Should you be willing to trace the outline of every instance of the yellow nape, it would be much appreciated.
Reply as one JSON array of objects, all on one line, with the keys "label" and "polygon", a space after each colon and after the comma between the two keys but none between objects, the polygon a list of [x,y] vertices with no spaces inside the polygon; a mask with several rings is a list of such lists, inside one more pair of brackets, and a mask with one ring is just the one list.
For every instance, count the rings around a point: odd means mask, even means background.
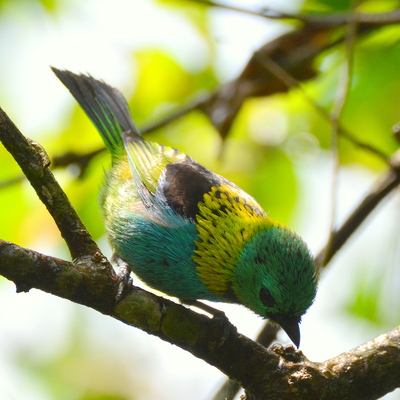
[{"label": "yellow nape", "polygon": [[223,295],[229,290],[236,262],[243,247],[249,239],[262,230],[270,228],[280,224],[269,219],[258,203],[249,195],[238,187],[227,185],[212,188],[210,192],[204,195],[203,201],[199,203],[199,212],[197,216],[197,224],[198,238],[195,242],[197,248],[193,257],[197,265],[198,274],[206,286],[213,292],[219,295]]}]

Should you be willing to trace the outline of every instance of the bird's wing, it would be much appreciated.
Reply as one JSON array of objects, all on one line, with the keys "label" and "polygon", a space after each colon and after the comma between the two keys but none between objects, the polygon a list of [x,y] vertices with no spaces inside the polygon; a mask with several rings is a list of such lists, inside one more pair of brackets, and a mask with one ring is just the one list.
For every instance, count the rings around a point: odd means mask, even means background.
[{"label": "bird's wing", "polygon": [[149,209],[170,210],[174,213],[194,220],[198,212],[198,203],[203,200],[204,194],[210,192],[212,187],[218,187],[224,184],[236,187],[236,185],[194,161],[191,157],[173,148],[146,141],[140,136],[133,132],[124,132],[123,138],[128,157],[133,179],[144,204]]},{"label": "bird's wing", "polygon": [[163,146],[153,142],[146,141],[139,135],[131,131],[122,133],[122,135],[130,166],[136,186],[144,185],[151,194],[155,195],[156,191],[157,191],[158,181],[165,167],[169,164],[183,160],[187,157],[184,153],[167,146]]}]

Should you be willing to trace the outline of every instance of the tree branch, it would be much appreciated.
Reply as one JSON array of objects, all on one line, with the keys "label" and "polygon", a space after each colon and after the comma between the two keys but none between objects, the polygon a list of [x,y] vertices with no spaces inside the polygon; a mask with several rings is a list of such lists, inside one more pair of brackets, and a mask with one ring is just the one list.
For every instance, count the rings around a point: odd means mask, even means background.
[{"label": "tree branch", "polygon": [[[85,153],[79,153],[72,151],[67,151],[57,156],[55,156],[51,159],[50,164],[53,170],[64,168],[73,165],[77,166],[78,170],[77,178],[82,178],[85,174],[90,163],[92,159],[100,153],[107,149],[104,147],[99,148],[99,149]],[[26,178],[24,174],[21,174],[20,176],[0,182],[0,189],[19,183],[25,180]]]},{"label": "tree branch", "polygon": [[17,246],[17,245],[0,239],[0,275],[14,282],[18,292],[27,292],[32,288],[36,288],[52,294],[93,308],[103,313],[109,313],[115,306],[115,298],[118,288],[118,281],[113,270],[109,268],[108,262],[104,263],[101,256],[95,260],[96,266],[94,269],[89,259],[87,264],[81,261],[75,263],[44,255],[35,251]]},{"label": "tree branch", "polygon": [[397,160],[393,159],[392,166],[388,172],[371,190],[359,204],[339,229],[337,229],[333,234],[330,243],[327,244],[316,257],[316,262],[318,266],[325,266],[341,248],[349,238],[378,205],[378,204],[400,185],[400,152],[395,157],[397,156]]},{"label": "tree branch", "polygon": [[37,253],[8,242],[0,240],[0,274],[15,282],[19,291],[25,291],[34,287],[92,308],[180,347],[216,367],[242,385],[247,391],[249,399],[308,399],[312,398],[327,399],[376,399],[400,385],[400,328],[396,329],[369,342],[349,352],[321,363],[313,363],[291,346],[284,348],[277,344],[269,350],[239,333],[234,329],[230,329],[228,337],[224,338],[224,326],[205,316],[196,313],[178,304],[138,288],[133,288],[121,302],[115,305],[116,286],[112,278],[82,264],[72,263]]},{"label": "tree branch", "polygon": [[78,178],[83,177],[86,172],[87,168],[94,157],[106,150],[104,146],[96,150],[85,153],[77,153],[73,151],[69,151],[59,155],[52,158],[51,165],[53,170],[60,168],[66,167],[70,165],[75,165],[79,168]]},{"label": "tree branch", "polygon": [[375,13],[359,12],[355,13],[351,12],[341,12],[325,14],[321,13],[305,13],[293,14],[280,12],[270,9],[252,10],[206,0],[184,0],[209,7],[214,7],[269,19],[278,20],[290,20],[299,21],[309,25],[317,25],[321,27],[333,27],[342,26],[348,23],[352,20],[356,22],[371,25],[380,25],[396,23],[400,22],[400,10],[396,9],[388,12]]}]

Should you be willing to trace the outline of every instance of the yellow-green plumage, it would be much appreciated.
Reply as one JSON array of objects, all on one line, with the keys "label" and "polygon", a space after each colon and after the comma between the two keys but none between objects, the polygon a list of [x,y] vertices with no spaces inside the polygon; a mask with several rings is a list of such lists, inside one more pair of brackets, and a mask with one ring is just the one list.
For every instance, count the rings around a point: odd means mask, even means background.
[{"label": "yellow-green plumage", "polygon": [[316,292],[317,279],[315,266],[306,245],[297,235],[267,216],[255,199],[231,182],[209,170],[178,150],[146,141],[140,136],[131,118],[127,104],[120,92],[106,84],[91,77],[53,69],[62,82],[66,85],[96,126],[112,156],[112,168],[107,174],[100,198],[105,224],[114,253],[150,286],[184,301],[202,299],[243,304],[261,316],[269,318],[280,324],[297,346],[300,340],[298,325],[302,316],[313,302]]}]

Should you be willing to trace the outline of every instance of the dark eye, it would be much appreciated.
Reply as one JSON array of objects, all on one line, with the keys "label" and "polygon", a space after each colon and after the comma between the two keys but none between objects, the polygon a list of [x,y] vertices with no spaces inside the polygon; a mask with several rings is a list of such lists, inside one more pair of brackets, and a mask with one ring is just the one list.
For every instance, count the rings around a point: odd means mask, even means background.
[{"label": "dark eye", "polygon": [[268,289],[264,288],[261,288],[259,296],[261,301],[266,307],[270,308],[274,307],[276,303],[273,297]]}]

